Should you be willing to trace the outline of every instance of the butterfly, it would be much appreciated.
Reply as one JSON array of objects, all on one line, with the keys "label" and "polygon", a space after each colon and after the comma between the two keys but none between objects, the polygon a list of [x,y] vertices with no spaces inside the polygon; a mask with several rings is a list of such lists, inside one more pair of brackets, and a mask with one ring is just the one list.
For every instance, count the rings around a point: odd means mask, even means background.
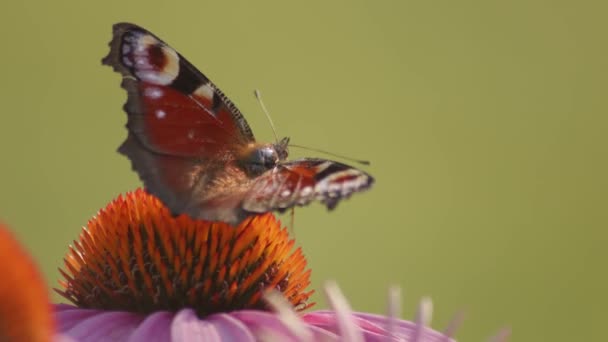
[{"label": "butterfly", "polygon": [[316,158],[309,158],[287,161],[289,139],[285,138],[275,143],[258,143],[244,117],[234,104],[205,76],[175,50],[149,31],[130,23],[114,24],[109,54],[102,60],[103,64],[110,66],[123,77],[121,86],[128,92],[128,98],[124,108],[128,116],[128,136],[117,151],[130,159],[133,170],[137,172],[147,191],[160,199],[175,215],[184,213],[196,219],[226,222],[235,226],[248,216],[275,210],[282,211],[318,200],[331,210],[344,198],[370,187],[375,180],[367,173],[339,162]]}]

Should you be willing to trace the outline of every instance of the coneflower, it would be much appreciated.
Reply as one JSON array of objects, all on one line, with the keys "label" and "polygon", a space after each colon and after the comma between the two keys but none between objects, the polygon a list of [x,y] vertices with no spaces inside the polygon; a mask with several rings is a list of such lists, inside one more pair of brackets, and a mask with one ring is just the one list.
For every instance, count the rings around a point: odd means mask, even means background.
[{"label": "coneflower", "polygon": [[327,284],[325,290],[331,310],[303,313],[311,307],[310,270],[301,249],[294,247],[294,240],[289,238],[288,232],[272,214],[252,216],[235,227],[223,223],[194,220],[185,215],[175,216],[156,198],[141,189],[113,201],[84,227],[78,240],[74,242],[66,256],[59,293],[74,304],[56,304],[55,311],[59,331],[76,341],[347,341],[453,341],[448,335],[427,328],[428,305],[423,306],[422,315],[414,322],[400,320],[395,312],[386,316],[352,312],[335,283]]}]

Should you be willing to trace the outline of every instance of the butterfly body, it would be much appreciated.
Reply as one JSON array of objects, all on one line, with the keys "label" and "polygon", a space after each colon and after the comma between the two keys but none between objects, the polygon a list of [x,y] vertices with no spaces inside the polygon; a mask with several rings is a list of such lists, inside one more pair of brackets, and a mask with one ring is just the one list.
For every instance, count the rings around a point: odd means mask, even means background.
[{"label": "butterfly body", "polygon": [[289,139],[285,138],[275,143],[259,143],[239,110],[212,82],[177,52],[153,34],[133,24],[121,23],[115,25],[109,53],[102,61],[123,76],[122,87],[127,90],[128,98],[124,108],[128,115],[128,137],[118,150],[131,160],[133,169],[138,173],[148,191],[155,195],[176,214],[185,213],[193,217],[236,224],[250,215],[275,210],[282,211],[297,205],[305,205],[314,200],[319,200],[332,210],[340,199],[370,187],[374,179],[365,172],[334,161],[309,158],[287,161]]}]

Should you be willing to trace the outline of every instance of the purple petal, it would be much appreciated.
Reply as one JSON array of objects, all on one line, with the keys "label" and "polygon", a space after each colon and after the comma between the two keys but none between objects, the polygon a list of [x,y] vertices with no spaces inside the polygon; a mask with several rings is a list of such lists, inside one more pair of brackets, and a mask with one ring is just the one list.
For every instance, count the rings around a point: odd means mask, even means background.
[{"label": "purple petal", "polygon": [[124,312],[100,312],[78,323],[68,330],[62,332],[66,335],[78,341],[85,340],[88,342],[101,341],[124,341],[130,336],[142,320],[144,316],[132,313]]},{"label": "purple petal", "polygon": [[390,286],[388,293],[388,304],[387,309],[388,317],[388,321],[386,326],[387,334],[391,339],[396,336],[396,329],[398,318],[401,317],[401,291],[399,287],[395,286]]},{"label": "purple petal", "polygon": [[[309,313],[302,317],[305,322],[312,325],[326,329],[333,332],[338,332],[338,318],[335,312],[331,311],[316,311],[318,312]],[[386,324],[388,318],[384,316],[382,321],[375,322],[368,320],[363,317],[359,317],[360,314],[356,313],[352,313],[351,321],[360,329],[373,333],[382,334],[386,334],[386,331],[380,323]]]},{"label": "purple petal", "polygon": [[162,311],[151,314],[146,317],[144,321],[134,330],[128,340],[130,342],[136,342],[143,341],[141,342],[158,341],[170,341],[171,336],[169,327],[174,316],[174,313]]},{"label": "purple petal", "polygon": [[73,339],[65,335],[61,334],[55,334],[52,339],[53,342],[78,342]]},{"label": "purple petal", "polygon": [[314,338],[313,341],[340,341],[340,339],[338,335],[334,333],[316,326],[311,325],[307,328],[309,328],[313,334]]},{"label": "purple petal", "polygon": [[[388,317],[383,315],[359,312],[355,312],[352,314],[356,317],[366,321],[377,326],[382,326],[387,323]],[[415,329],[416,324],[410,321],[399,319],[395,320],[396,325],[396,329],[400,329],[412,331]],[[323,313],[331,313],[331,311],[320,311]]]},{"label": "purple petal", "polygon": [[425,298],[419,303],[419,308],[416,314],[416,318],[415,320],[416,324],[414,332],[413,341],[416,342],[423,342],[425,326],[430,323],[431,318],[432,314],[432,303],[429,298]]},{"label": "purple petal", "polygon": [[76,325],[87,319],[100,313],[98,310],[77,309],[79,308],[66,305],[55,305],[55,315],[57,323],[57,329],[62,332],[68,331],[69,330]]},{"label": "purple petal", "polygon": [[[415,323],[399,319],[393,319],[394,323],[394,330],[391,338],[387,329],[390,318],[386,316],[364,313],[352,312],[354,322],[361,330],[364,336],[364,341],[414,341],[415,333],[418,328],[420,334],[417,341],[431,342],[432,341],[442,341],[440,342],[453,341],[449,337],[428,327],[418,327]],[[338,332],[336,312],[325,310],[305,314],[302,318],[305,322],[311,325],[334,333]]]},{"label": "purple petal", "polygon": [[275,335],[282,336],[284,341],[298,341],[298,339],[288,327],[274,314],[262,311],[246,310],[232,312],[231,315],[242,322],[257,334],[258,333],[266,333],[271,330]]},{"label": "purple petal", "polygon": [[233,317],[229,314],[216,314],[209,317],[208,320],[212,322],[217,328],[220,331],[220,335],[223,341],[241,341],[246,342],[250,341],[255,342],[256,338],[248,327],[244,323]]},{"label": "purple petal", "polygon": [[354,318],[349,304],[336,283],[332,281],[327,281],[324,288],[327,301],[334,311],[336,319],[336,324],[339,334],[344,340],[353,342],[364,341],[364,338],[361,331],[357,325]]},{"label": "purple petal", "polygon": [[183,309],[177,313],[171,325],[171,341],[180,342],[198,342],[196,341],[205,342],[221,342],[221,337],[218,331],[214,325],[204,320],[199,319],[196,314],[192,309]]},{"label": "purple petal", "polygon": [[504,328],[500,330],[497,335],[494,336],[489,339],[490,342],[506,342],[511,334],[511,329],[509,328]]},{"label": "purple petal", "polygon": [[[231,312],[230,316],[244,323],[250,331],[253,331],[257,336],[253,337],[269,337],[274,341],[286,341],[302,342],[302,339],[295,335],[295,333],[286,325],[281,320],[276,314],[262,311],[246,310]],[[339,341],[338,336],[332,332],[310,324],[305,324],[306,329],[308,329],[312,335],[312,341]]]}]

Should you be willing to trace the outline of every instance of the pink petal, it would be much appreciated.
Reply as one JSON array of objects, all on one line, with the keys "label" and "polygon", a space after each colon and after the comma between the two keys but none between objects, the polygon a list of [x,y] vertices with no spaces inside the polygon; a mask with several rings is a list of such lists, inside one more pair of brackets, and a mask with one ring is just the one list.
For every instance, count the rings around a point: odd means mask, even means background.
[{"label": "pink petal", "polygon": [[82,340],[87,342],[104,341],[117,341],[126,340],[133,332],[142,320],[144,316],[126,312],[105,312],[98,313],[93,316],[82,321],[66,331],[64,331],[64,334],[78,341]]},{"label": "pink petal", "polygon": [[145,319],[132,333],[128,340],[130,342],[134,342],[169,341],[171,336],[169,327],[174,316],[174,313],[162,311],[148,315]]},{"label": "pink petal", "polygon": [[[316,312],[307,314],[301,318],[308,324],[323,328],[332,332],[338,332],[338,320],[339,318],[335,312],[331,311],[318,311]],[[352,313],[351,322],[355,324],[357,330],[363,330],[371,333],[380,334],[384,334],[386,337],[386,331],[382,326],[360,317],[359,318],[357,313]],[[387,319],[385,316],[382,323],[387,323]]]},{"label": "pink petal", "polygon": [[221,338],[216,328],[210,323],[204,320],[199,319],[192,309],[183,309],[177,313],[171,325],[171,341],[178,342],[221,342]]},{"label": "pink petal", "polygon": [[208,320],[214,324],[217,328],[223,341],[241,341],[246,342],[250,341],[255,342],[256,338],[248,327],[242,322],[228,314],[222,313],[224,314],[216,314],[209,317]]},{"label": "pink petal", "polygon": [[362,333],[353,318],[352,311],[349,304],[336,283],[332,281],[327,281],[324,288],[327,301],[335,313],[337,327],[339,334],[344,341],[359,342],[363,342],[364,340]]},{"label": "pink petal", "polygon": [[[354,312],[353,322],[358,326],[364,336],[364,341],[414,341],[416,330],[420,334],[417,341],[422,341],[426,342],[437,341],[445,342],[454,340],[441,333],[430,328],[418,326],[415,323],[395,318],[392,336],[389,336],[387,329],[390,317],[380,315]],[[305,314],[302,318],[307,324],[321,328],[337,334],[337,318],[335,312],[327,310],[323,310]]]},{"label": "pink petal", "polygon": [[240,311],[232,312],[231,315],[242,322],[257,334],[258,333],[265,333],[265,331],[271,331],[276,335],[282,336],[284,341],[298,341],[298,339],[288,327],[283,323],[280,320],[276,315],[268,312],[249,310],[244,310]]},{"label": "pink petal", "polygon": [[70,330],[71,328],[87,319],[100,313],[100,312],[96,310],[92,310],[80,309],[66,305],[62,307],[55,306],[56,313],[55,315],[57,323],[57,330],[63,332]]}]

